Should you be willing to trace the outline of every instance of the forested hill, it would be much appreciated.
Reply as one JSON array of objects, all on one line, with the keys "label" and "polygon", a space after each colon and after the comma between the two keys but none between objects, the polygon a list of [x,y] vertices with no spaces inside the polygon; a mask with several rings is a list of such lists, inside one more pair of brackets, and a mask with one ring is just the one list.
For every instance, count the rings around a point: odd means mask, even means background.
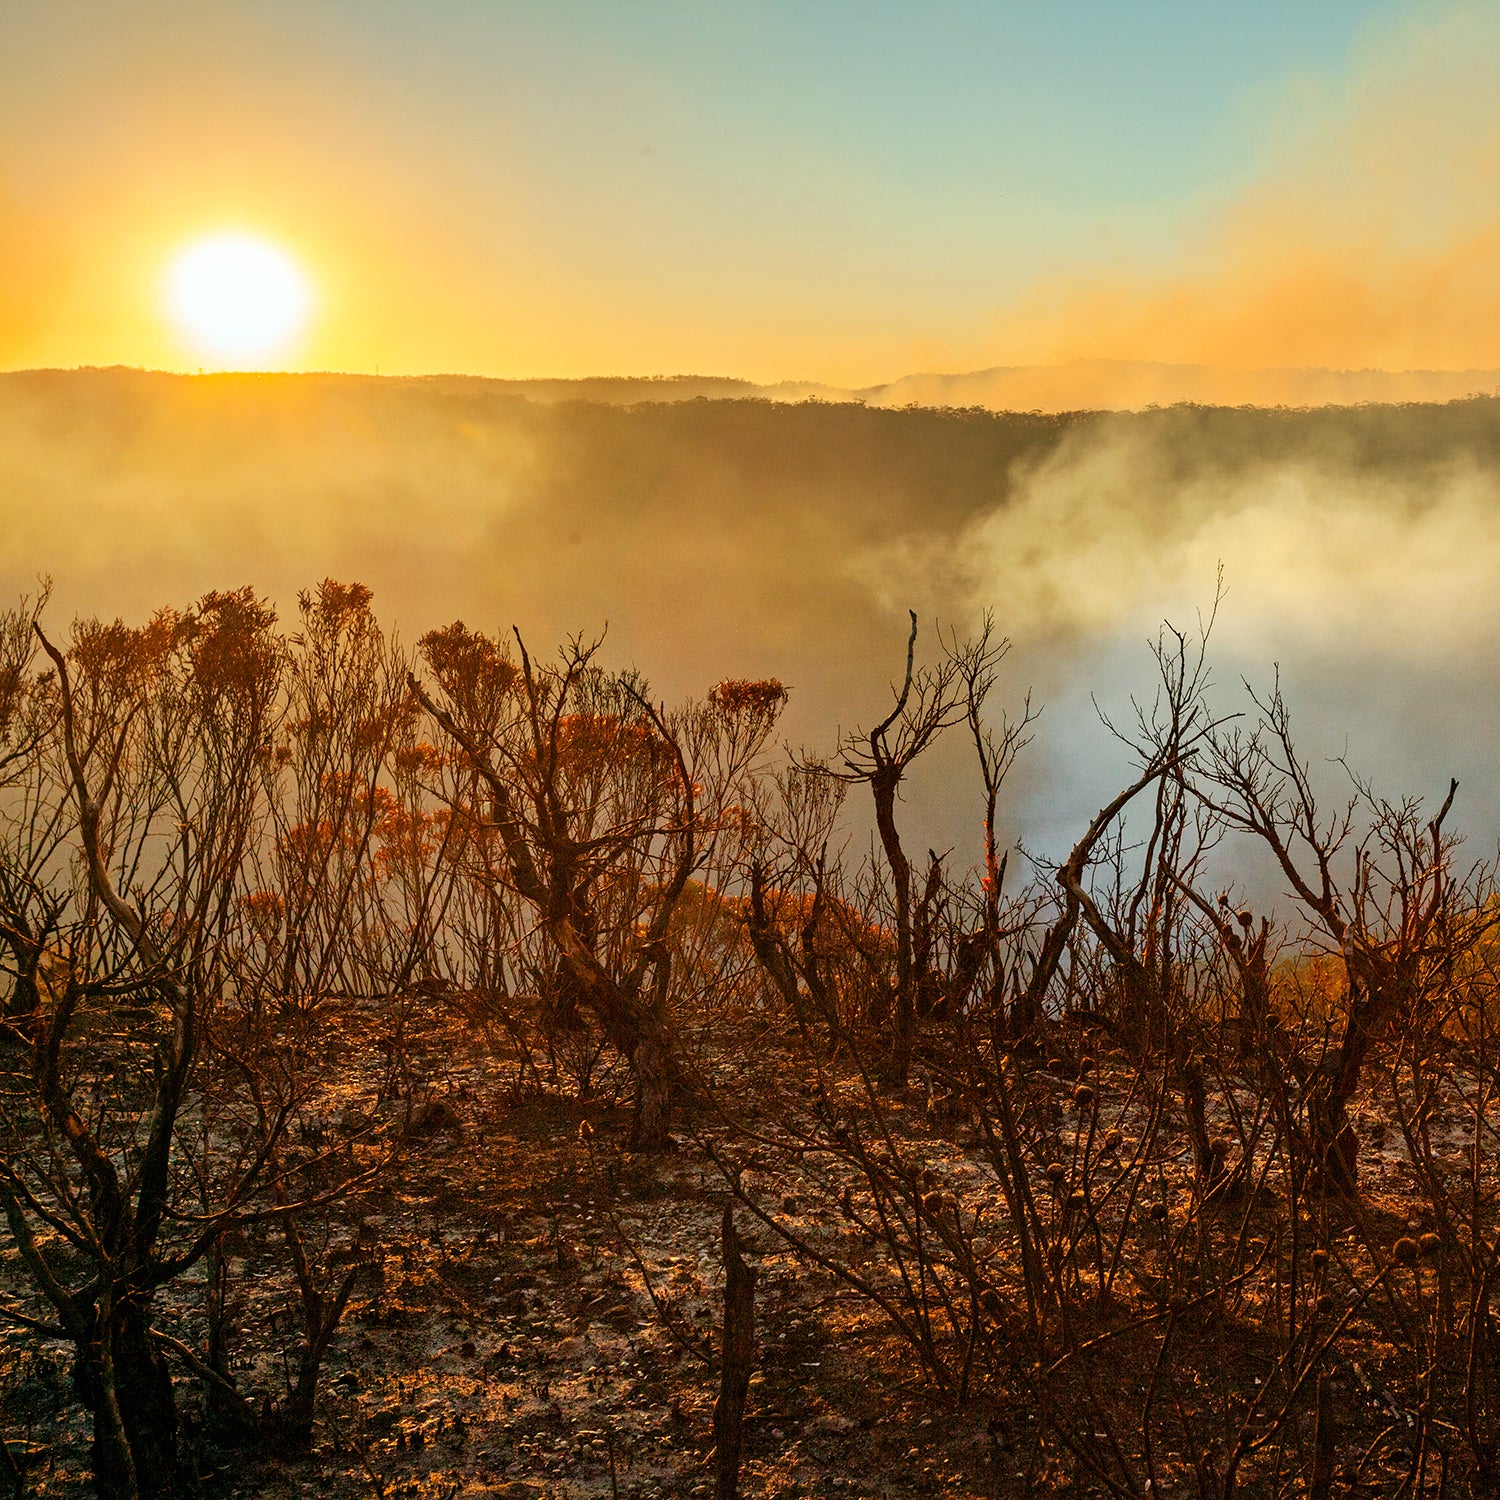
[{"label": "forested hill", "polygon": [[[187,378],[121,370],[0,375],[0,500],[7,514],[2,581],[15,590],[46,569],[70,606],[131,613],[226,582],[225,569],[284,600],[322,575],[357,576],[375,587],[384,606],[413,626],[471,611],[557,629],[612,621],[618,631],[693,599],[749,640],[775,625],[746,618],[756,608],[799,601],[864,610],[840,579],[863,551],[901,536],[946,536],[1006,498],[1018,467],[1039,462],[1090,418],[866,409],[854,404],[779,404],[753,399],[634,404],[530,402],[488,382],[297,376]],[[713,618],[695,621],[695,632],[721,633]]]},{"label": "forested hill", "polygon": [[[634,403],[528,401],[503,382],[307,375],[183,377],[118,369],[0,374],[1,584],[14,591],[48,570],[69,607],[137,613],[205,588],[248,581],[283,599],[324,574],[361,576],[407,624],[430,623],[456,610],[527,617],[543,630],[609,619],[631,631],[638,616],[696,598],[706,612],[693,631],[721,636],[719,614],[733,613],[735,640],[794,640],[809,622],[797,610],[866,616],[872,584],[905,591],[920,609],[995,603],[1014,580],[1006,557],[993,557],[966,585],[927,564],[947,546],[974,562],[974,529],[1033,504],[1048,514],[1027,517],[1028,569],[1074,553],[1098,517],[1056,514],[1084,488],[1111,515],[1125,510],[1163,546],[1215,515],[1258,503],[1265,476],[1307,475],[1308,503],[1369,483],[1368,504],[1399,491],[1420,510],[1460,473],[1485,478],[1500,464],[1500,400],[1299,410],[1178,406],[1140,413],[1042,415],[735,398]],[[788,629],[748,613],[775,602]]]}]

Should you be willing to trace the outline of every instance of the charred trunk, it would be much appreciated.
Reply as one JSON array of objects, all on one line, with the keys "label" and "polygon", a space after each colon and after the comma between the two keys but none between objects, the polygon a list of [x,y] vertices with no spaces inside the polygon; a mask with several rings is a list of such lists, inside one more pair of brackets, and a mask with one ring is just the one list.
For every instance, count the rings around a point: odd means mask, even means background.
[{"label": "charred trunk", "polygon": [[164,1358],[151,1339],[148,1308],[138,1302],[126,1302],[115,1308],[107,1328],[96,1325],[91,1338],[75,1354],[75,1387],[93,1422],[92,1458],[95,1488],[100,1500],[177,1500],[191,1492],[178,1450],[178,1418],[171,1378]]},{"label": "charred trunk", "polygon": [[1315,1070],[1308,1096],[1307,1117],[1311,1162],[1310,1185],[1333,1196],[1353,1197],[1358,1191],[1358,1138],[1348,1117],[1347,1106],[1357,1086],[1359,1068],[1348,1061],[1345,1048],[1332,1050]]},{"label": "charred trunk", "polygon": [[878,832],[892,877],[895,901],[896,971],[894,989],[891,1040],[881,1071],[883,1081],[893,1086],[904,1086],[911,1064],[915,1041],[916,1017],[911,900],[911,868],[900,841],[894,815],[895,797],[900,778],[900,767],[894,764],[880,766],[871,777]]},{"label": "charred trunk", "polygon": [[670,1143],[669,1128],[673,1100],[672,1057],[664,1029],[654,1028],[644,1035],[635,1048],[632,1061],[636,1084],[636,1102],[630,1142],[632,1151],[662,1150]]},{"label": "charred trunk", "polygon": [[1180,1067],[1186,1118],[1194,1163],[1195,1174],[1201,1187],[1211,1192],[1222,1183],[1225,1173],[1225,1153],[1221,1144],[1209,1136],[1206,1089],[1201,1060],[1190,1056]]},{"label": "charred trunk", "polygon": [[301,1296],[303,1330],[298,1359],[297,1377],[276,1422],[276,1435],[283,1445],[299,1452],[311,1442],[318,1385],[324,1358],[343,1317],[359,1271],[358,1265],[347,1270],[332,1289],[321,1287],[296,1217],[288,1215],[284,1222],[284,1230]]},{"label": "charred trunk", "polygon": [[738,1490],[743,1414],[754,1364],[754,1338],[756,1269],[745,1262],[729,1205],[725,1208],[722,1223],[722,1240],[725,1275],[724,1307],[720,1391],[713,1411],[714,1461],[714,1500],[735,1500]]},{"label": "charred trunk", "polygon": [[1312,1155],[1311,1180],[1315,1188],[1334,1195],[1351,1196],[1357,1193],[1359,1141],[1347,1111],[1357,1091],[1364,1065],[1395,1015],[1410,1011],[1411,979],[1394,966],[1382,968],[1366,954],[1358,953],[1350,960],[1351,974],[1349,1008],[1341,1046],[1330,1049],[1314,1070],[1308,1094],[1308,1128]]}]

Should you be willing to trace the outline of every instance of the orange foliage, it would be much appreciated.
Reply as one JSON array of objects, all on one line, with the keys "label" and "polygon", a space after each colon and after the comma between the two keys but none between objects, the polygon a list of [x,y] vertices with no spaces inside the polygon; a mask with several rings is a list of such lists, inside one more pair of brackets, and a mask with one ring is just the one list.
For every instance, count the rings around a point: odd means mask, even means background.
[{"label": "orange foliage", "polygon": [[374,855],[374,868],[378,878],[388,879],[399,871],[419,872],[441,849],[449,821],[448,809],[424,812],[402,806],[387,792],[377,788],[378,819],[376,824],[377,846]]},{"label": "orange foliage", "polygon": [[642,719],[627,719],[617,714],[577,713],[560,717],[556,726],[556,743],[560,757],[569,768],[581,770],[599,767],[624,765],[639,757],[651,757],[658,746],[653,727]]},{"label": "orange foliage", "polygon": [[800,942],[803,931],[813,923],[812,942],[815,952],[825,958],[849,959],[857,955],[891,957],[895,950],[894,933],[870,920],[851,903],[825,892],[820,898],[813,893],[767,890],[766,895],[767,912],[771,921],[783,934]]},{"label": "orange foliage", "polygon": [[759,680],[727,679],[716,684],[709,692],[708,701],[713,707],[730,716],[747,716],[756,719],[774,719],[786,704],[789,696],[787,688],[776,678]]},{"label": "orange foliage", "polygon": [[430,743],[420,742],[415,744],[400,747],[394,752],[393,761],[398,775],[405,777],[435,776],[448,762],[449,758]]},{"label": "orange foliage", "polygon": [[476,707],[479,703],[497,704],[517,690],[521,680],[520,670],[496,643],[481,633],[472,631],[461,622],[455,622],[444,629],[427,632],[418,642],[420,652],[446,693],[457,703]]}]

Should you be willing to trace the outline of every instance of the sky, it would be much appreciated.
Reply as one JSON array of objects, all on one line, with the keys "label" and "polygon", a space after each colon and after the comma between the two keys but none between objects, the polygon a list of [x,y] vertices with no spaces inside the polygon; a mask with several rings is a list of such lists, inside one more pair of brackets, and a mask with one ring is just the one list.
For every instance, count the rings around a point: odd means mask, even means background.
[{"label": "sky", "polygon": [[306,323],[257,361],[274,368],[509,376],[692,373],[865,385],[920,371],[1105,358],[1264,368],[1476,369],[1500,366],[1500,116],[1500,7],[1410,0],[1059,0],[1036,3],[515,0],[190,0],[7,0],[0,8],[0,369],[118,364],[188,371],[226,361],[171,317],[165,279],[176,256],[205,237],[234,230],[277,246],[306,275]]}]

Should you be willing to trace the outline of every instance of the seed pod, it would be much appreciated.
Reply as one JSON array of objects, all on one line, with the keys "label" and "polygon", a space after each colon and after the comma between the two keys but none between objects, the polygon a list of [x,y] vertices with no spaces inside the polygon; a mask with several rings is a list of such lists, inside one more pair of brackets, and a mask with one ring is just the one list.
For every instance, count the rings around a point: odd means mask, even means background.
[{"label": "seed pod", "polygon": [[1067,1177],[1067,1169],[1060,1163],[1054,1162],[1047,1165],[1045,1172],[1046,1177],[1054,1184],[1060,1183]]},{"label": "seed pod", "polygon": [[1082,1212],[1087,1206],[1086,1195],[1081,1191],[1074,1190],[1067,1199],[1067,1208],[1073,1212]]},{"label": "seed pod", "polygon": [[998,1319],[1004,1309],[1004,1303],[999,1293],[993,1288],[987,1288],[981,1293],[980,1300],[981,1309],[990,1317]]},{"label": "seed pod", "polygon": [[1423,1233],[1419,1238],[1418,1243],[1420,1254],[1425,1258],[1431,1258],[1438,1253],[1441,1247],[1441,1238],[1436,1232]]},{"label": "seed pod", "polygon": [[1312,1250],[1311,1263],[1314,1270],[1320,1272],[1326,1268],[1329,1258],[1327,1250],[1321,1247]]},{"label": "seed pod", "polygon": [[1407,1266],[1414,1265],[1418,1258],[1419,1249],[1418,1242],[1409,1236],[1401,1236],[1394,1244],[1392,1253],[1394,1262],[1399,1265]]},{"label": "seed pod", "polygon": [[1048,1070],[1054,1074],[1060,1074],[1065,1071],[1065,1062],[1059,1057],[1053,1057],[1048,1060],[1046,1065]]},{"label": "seed pod", "polygon": [[1150,1205],[1147,1210],[1147,1214],[1150,1219],[1160,1222],[1166,1219],[1167,1215],[1167,1209],[1165,1203],[1157,1202]]},{"label": "seed pod", "polygon": [[1073,1100],[1076,1107],[1082,1112],[1086,1112],[1092,1107],[1095,1097],[1093,1088],[1086,1084],[1079,1084],[1073,1091]]},{"label": "seed pod", "polygon": [[1117,1151],[1123,1143],[1123,1133],[1118,1129],[1113,1128],[1106,1132],[1104,1139],[1105,1148],[1110,1151]]}]

